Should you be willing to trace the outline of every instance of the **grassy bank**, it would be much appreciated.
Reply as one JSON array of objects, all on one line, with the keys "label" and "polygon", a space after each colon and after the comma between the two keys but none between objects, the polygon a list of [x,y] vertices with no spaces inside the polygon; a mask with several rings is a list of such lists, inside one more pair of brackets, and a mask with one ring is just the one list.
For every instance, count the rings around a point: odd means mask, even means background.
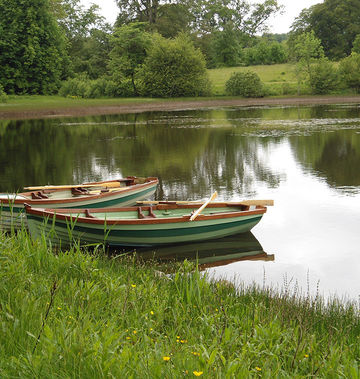
[{"label": "grassy bank", "polygon": [[15,236],[0,236],[0,320],[1,324],[0,345],[0,374],[1,378],[26,377],[97,377],[121,377],[172,378],[201,376],[214,378],[249,377],[277,378],[334,377],[358,378],[360,366],[360,328],[358,308],[350,304],[341,304],[335,301],[326,307],[321,300],[301,299],[286,292],[276,293],[270,290],[244,287],[237,290],[227,282],[214,282],[203,276],[189,263],[173,266],[169,276],[158,273],[164,268],[152,263],[140,263],[134,256],[108,258],[100,249],[90,254],[74,249],[65,253],[52,254],[44,242],[33,242],[22,232]]}]

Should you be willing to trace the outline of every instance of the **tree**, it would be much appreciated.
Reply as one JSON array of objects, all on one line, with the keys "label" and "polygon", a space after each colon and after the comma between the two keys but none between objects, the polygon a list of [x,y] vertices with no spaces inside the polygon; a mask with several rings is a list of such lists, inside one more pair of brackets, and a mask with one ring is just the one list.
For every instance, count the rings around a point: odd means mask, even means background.
[{"label": "tree", "polygon": [[317,94],[326,94],[332,91],[337,89],[339,86],[339,80],[338,73],[333,63],[326,58],[318,59],[318,62],[311,66],[311,78],[309,83],[312,89],[312,93]]},{"label": "tree", "polygon": [[324,54],[321,42],[318,38],[315,37],[315,33],[312,31],[310,32],[306,32],[299,35],[294,39],[293,46],[291,53],[291,56],[294,61],[297,62],[296,67],[296,74],[298,81],[298,92],[299,90],[300,83],[304,80],[308,82],[312,82],[312,74],[311,65],[319,59],[324,57]]},{"label": "tree", "polygon": [[67,62],[66,41],[64,34],[58,26],[50,8],[49,0],[0,0],[0,76],[0,82],[7,93],[51,94],[57,91]]},{"label": "tree", "polygon": [[355,38],[353,43],[352,52],[354,52],[360,54],[360,34],[358,34]]},{"label": "tree", "polygon": [[138,95],[138,91],[135,78],[137,72],[143,63],[147,55],[147,47],[150,45],[152,37],[146,30],[146,23],[132,23],[134,24],[125,25],[120,28],[116,28],[111,40],[112,45],[112,49],[110,53],[110,60],[109,64],[111,73],[119,81],[121,77],[130,78],[135,95]]},{"label": "tree", "polygon": [[346,86],[353,89],[358,93],[360,93],[360,54],[354,52],[349,56],[340,61],[339,70],[342,79]]},{"label": "tree", "polygon": [[292,33],[298,34],[312,30],[314,31],[316,37],[320,39],[324,49],[325,55],[332,59],[338,59],[350,54],[353,42],[357,34],[360,34],[360,25],[359,21],[360,15],[360,7],[359,0],[324,0],[324,2],[315,5],[308,9],[303,10],[299,17],[296,20],[292,27]]},{"label": "tree", "polygon": [[107,72],[107,65],[110,49],[109,39],[112,31],[110,25],[106,23],[104,17],[99,15],[99,7],[96,5],[91,5],[88,9],[81,5],[80,0],[51,0],[53,3],[53,11],[68,40],[68,48],[71,64],[68,68],[68,74],[73,75],[73,74],[86,73],[91,79],[95,79],[103,75]]},{"label": "tree", "polygon": [[148,54],[139,75],[141,77],[143,94],[147,96],[162,97],[199,96],[209,94],[210,90],[210,83],[207,74],[205,64],[205,60],[200,50],[196,49],[189,37],[183,34],[179,34],[174,40],[168,40],[160,36],[154,38],[151,45],[148,50]]},{"label": "tree", "polygon": [[266,29],[266,23],[270,16],[283,9],[278,5],[277,0],[266,0],[260,3],[255,3],[244,0],[175,0],[174,2],[166,0],[162,3],[158,0],[116,0],[120,13],[117,22],[117,26],[137,21],[146,22],[155,27],[158,23],[162,8],[168,7],[169,4],[180,6],[188,11],[191,17],[187,18],[188,25],[186,29],[190,29],[195,32],[206,33],[216,30],[220,31],[228,24],[232,24],[235,30],[248,33],[253,35]]}]

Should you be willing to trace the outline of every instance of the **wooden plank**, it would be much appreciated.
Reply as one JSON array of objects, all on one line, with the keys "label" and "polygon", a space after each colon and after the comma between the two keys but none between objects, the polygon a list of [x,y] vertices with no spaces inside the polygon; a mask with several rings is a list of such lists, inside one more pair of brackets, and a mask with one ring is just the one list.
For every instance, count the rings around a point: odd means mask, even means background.
[{"label": "wooden plank", "polygon": [[197,210],[192,214],[189,220],[192,221],[194,221],[196,218],[209,203],[214,200],[217,196],[217,191],[215,191],[207,201]]}]

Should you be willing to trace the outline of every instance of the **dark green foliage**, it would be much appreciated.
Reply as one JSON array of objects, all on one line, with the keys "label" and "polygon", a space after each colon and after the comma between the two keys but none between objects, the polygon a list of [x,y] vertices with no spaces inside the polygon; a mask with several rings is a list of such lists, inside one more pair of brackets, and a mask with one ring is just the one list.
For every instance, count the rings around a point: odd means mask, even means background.
[{"label": "dark green foliage", "polygon": [[358,34],[355,38],[353,43],[352,52],[354,52],[360,54],[360,34]]},{"label": "dark green foliage", "polygon": [[65,36],[58,26],[50,8],[49,0],[0,0],[0,73],[0,82],[7,93],[51,94],[57,91],[67,60]]},{"label": "dark green foliage", "polygon": [[147,54],[146,49],[151,44],[151,35],[146,30],[147,27],[145,23],[135,23],[126,25],[116,29],[111,40],[113,46],[110,55],[110,60],[109,64],[111,75],[118,81],[122,81],[123,78],[127,78],[131,80],[134,94],[138,95],[138,92],[135,75],[143,63]]},{"label": "dark green foliage", "polygon": [[242,49],[241,37],[241,33],[230,27],[226,27],[221,31],[216,31],[212,33],[211,38],[211,48],[212,54],[211,58],[212,62],[213,62],[211,66],[218,67],[224,66],[229,67],[237,66],[241,63]]},{"label": "dark green foliage", "polygon": [[167,40],[159,36],[154,39],[152,44],[148,51],[148,55],[145,60],[142,69],[139,74],[142,82],[142,91],[145,96],[160,97],[199,96],[210,94],[210,83],[206,73],[205,60],[201,52],[195,48],[190,39],[186,36],[181,34],[175,40]]},{"label": "dark green foliage", "polygon": [[226,93],[232,96],[255,97],[262,97],[264,94],[264,90],[263,85],[259,77],[255,72],[250,71],[241,72],[233,73],[229,79],[226,83]]},{"label": "dark green foliage", "polygon": [[243,63],[247,66],[252,65],[272,64],[283,63],[287,61],[287,54],[284,45],[281,44],[275,41],[270,42],[270,41],[263,39],[258,42],[255,46],[248,48],[244,49]]},{"label": "dark green foliage", "polygon": [[69,79],[63,82],[61,87],[59,91],[59,96],[70,97],[91,98],[114,97],[129,97],[134,95],[132,89],[130,80],[124,80],[121,82],[117,82],[113,80],[105,78],[99,78],[95,80],[90,80],[85,76],[79,76],[81,77]]},{"label": "dark green foliage", "polygon": [[352,89],[359,93],[360,93],[360,54],[352,53],[351,55],[345,58],[340,62],[339,69],[340,75],[342,80],[347,87]]},{"label": "dark green foliage", "polygon": [[51,0],[57,2],[57,7],[55,13],[59,24],[67,36],[68,42],[68,51],[70,58],[70,63],[68,70],[68,75],[83,73],[87,75],[92,79],[96,79],[107,73],[107,65],[109,57],[110,47],[109,41],[111,30],[110,26],[104,23],[104,18],[98,14],[99,8],[97,5],[91,5],[87,10],[80,2],[80,0]]},{"label": "dark green foliage", "polygon": [[7,96],[2,85],[0,83],[0,102],[3,103],[7,102]]},{"label": "dark green foliage", "polygon": [[180,4],[171,3],[169,4],[164,4],[160,7],[157,18],[156,27],[156,31],[164,37],[167,38],[175,38],[178,33],[190,31],[190,25],[192,20],[192,16],[188,8],[185,4]]},{"label": "dark green foliage", "polygon": [[325,1],[315,5],[308,9],[303,11],[292,26],[292,34],[307,31],[314,30],[316,37],[320,39],[323,46],[326,56],[332,59],[338,59],[350,54],[352,48],[352,44],[357,34],[360,34],[360,25],[359,21],[360,13],[360,7],[359,0],[325,0]]},{"label": "dark green foliage", "polygon": [[338,73],[332,62],[325,58],[319,60],[315,64],[311,66],[310,85],[313,94],[326,94],[338,89],[339,85],[339,78]]}]

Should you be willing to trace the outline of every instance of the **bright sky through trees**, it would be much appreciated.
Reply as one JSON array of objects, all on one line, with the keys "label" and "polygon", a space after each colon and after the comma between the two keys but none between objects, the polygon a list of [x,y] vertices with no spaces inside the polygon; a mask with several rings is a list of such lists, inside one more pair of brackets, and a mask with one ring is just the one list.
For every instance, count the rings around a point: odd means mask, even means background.
[{"label": "bright sky through trees", "polygon": [[[279,0],[279,4],[284,5],[285,9],[283,14],[272,17],[269,24],[270,28],[270,32],[277,33],[285,33],[289,31],[291,25],[296,17],[298,16],[302,9],[307,8],[315,4],[323,2],[322,0],[304,0],[300,1],[292,0]],[[106,19],[109,23],[113,23],[116,19],[118,13],[118,9],[116,5],[115,0],[81,0],[81,3],[87,7],[92,3],[97,5],[101,8],[101,13]],[[261,0],[250,0],[250,2],[258,2]]]}]

